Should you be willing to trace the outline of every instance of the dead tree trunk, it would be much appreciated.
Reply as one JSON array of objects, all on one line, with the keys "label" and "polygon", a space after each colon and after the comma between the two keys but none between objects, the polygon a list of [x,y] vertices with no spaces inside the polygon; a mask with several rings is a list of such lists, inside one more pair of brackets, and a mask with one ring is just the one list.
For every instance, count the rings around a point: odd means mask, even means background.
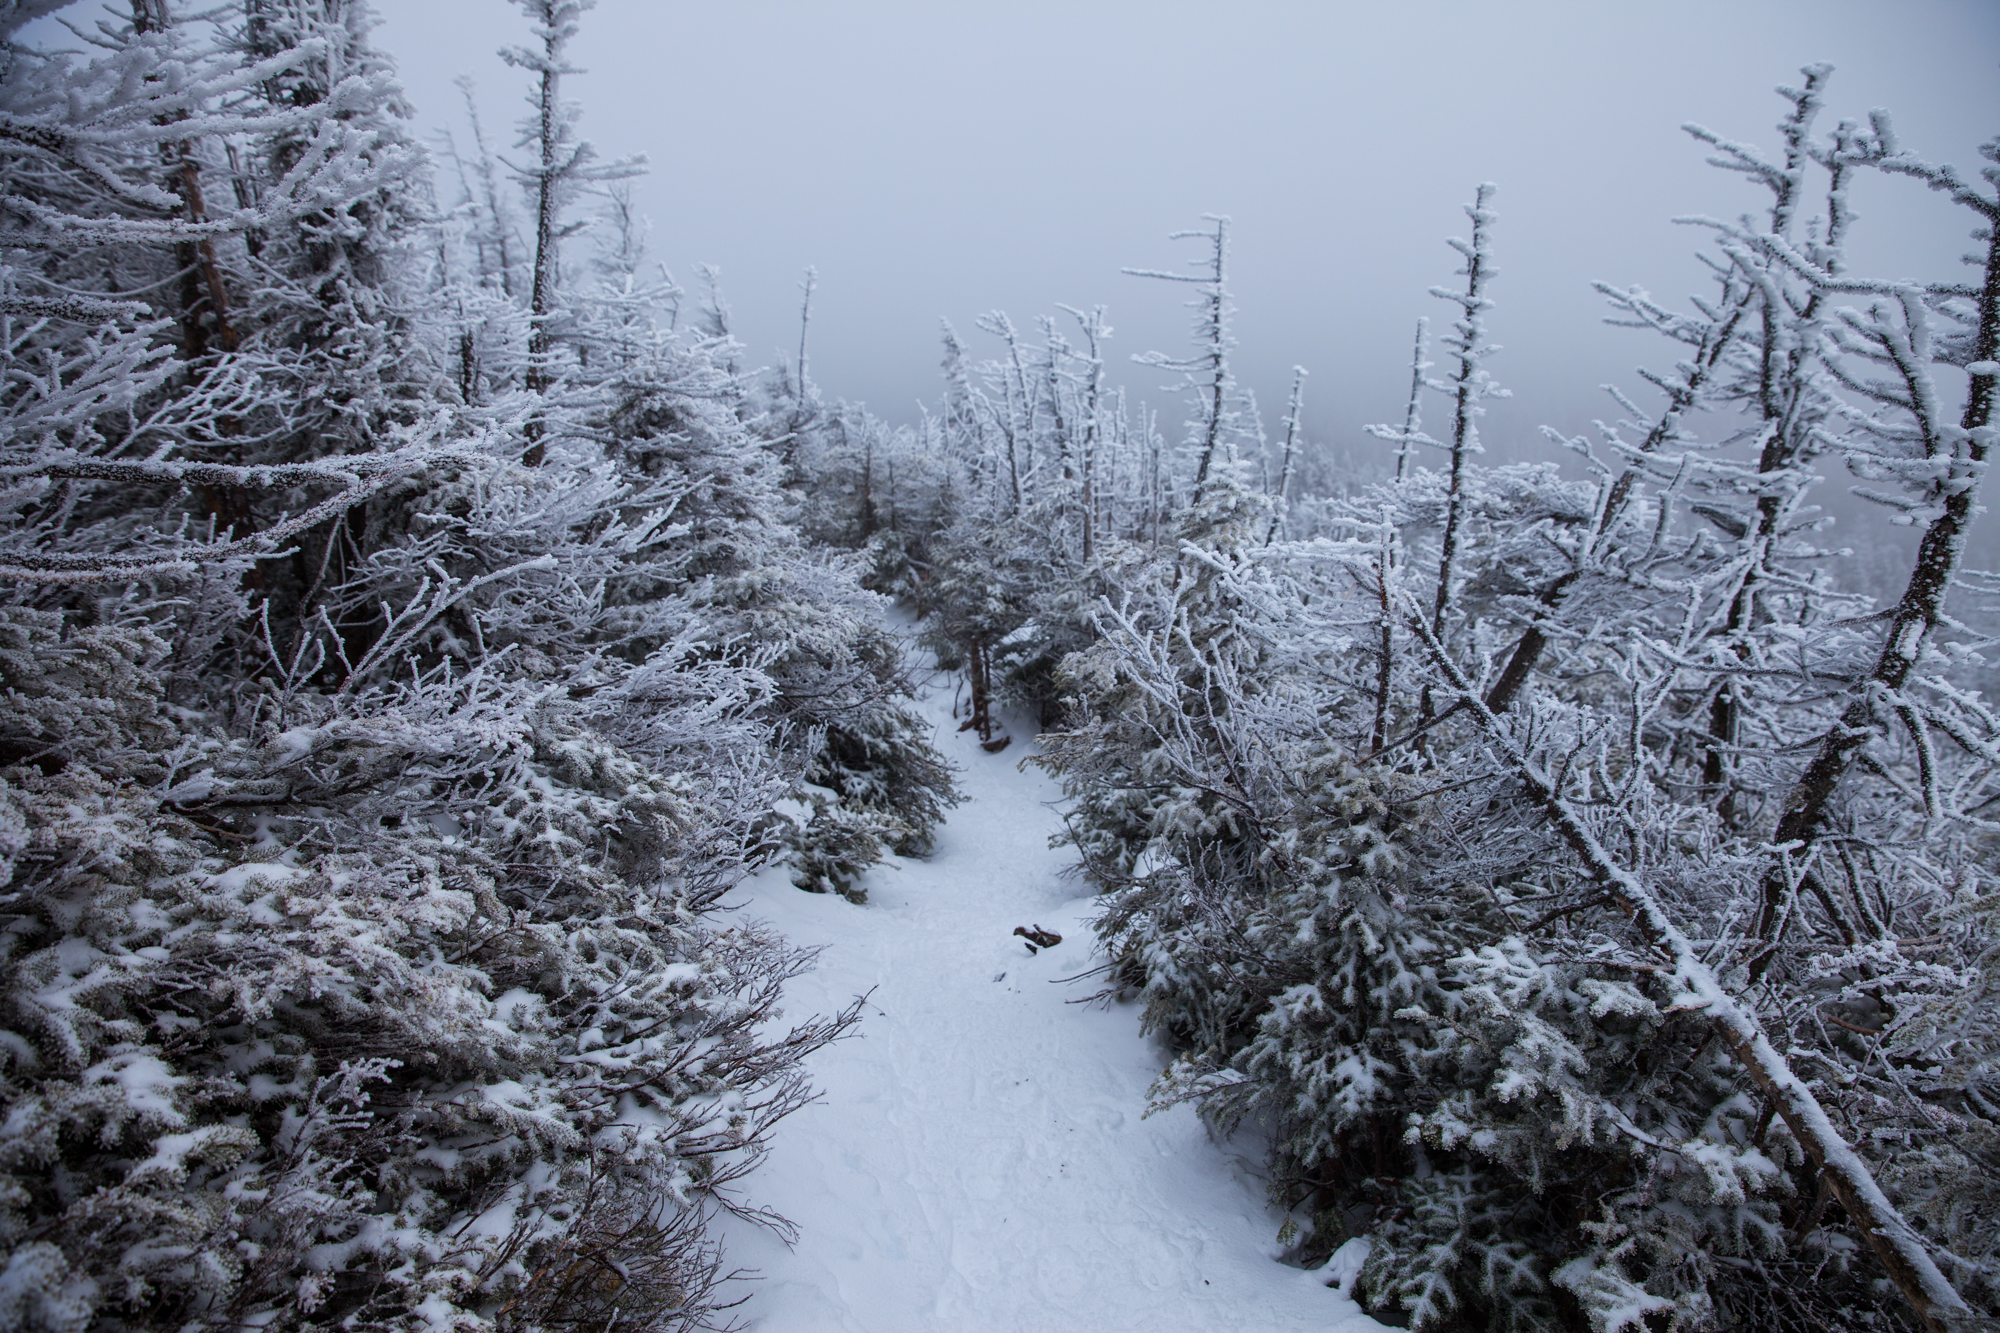
[{"label": "dead tree trunk", "polygon": [[[1822,741],[1787,801],[1772,842],[1789,848],[1765,875],[1758,931],[1761,953],[1753,964],[1753,976],[1761,976],[1775,956],[1785,904],[1799,880],[1799,872],[1824,832],[1828,806],[1861,747],[1876,735],[1876,710],[1890,706],[1917,664],[1942,613],[1945,596],[1962,555],[1967,530],[1975,513],[1978,484],[1993,438],[1992,423],[2000,356],[2000,202],[1972,197],[1987,220],[1987,254],[1979,304],[1969,387],[1941,500],[1940,512],[1925,530],[1906,591],[1900,599],[1875,667]],[[1904,300],[1911,319],[1923,319],[1922,294],[1913,292]]]}]

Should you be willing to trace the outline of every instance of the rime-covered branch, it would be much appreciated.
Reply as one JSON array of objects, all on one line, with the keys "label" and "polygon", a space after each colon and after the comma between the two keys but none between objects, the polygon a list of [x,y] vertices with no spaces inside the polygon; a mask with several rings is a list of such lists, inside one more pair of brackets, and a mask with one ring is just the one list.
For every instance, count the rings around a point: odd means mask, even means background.
[{"label": "rime-covered branch", "polygon": [[1523,751],[1457,666],[1417,609],[1405,599],[1405,620],[1450,688],[1463,700],[1516,779],[1541,808],[1593,881],[1609,894],[1643,940],[1663,957],[1679,994],[1676,1003],[1701,1012],[1709,1020],[1821,1170],[1837,1198],[1854,1219],[1867,1244],[1927,1329],[1947,1333],[1954,1318],[1971,1314],[1914,1229],[1883,1192],[1870,1171],[1832,1122],[1823,1105],[1772,1043],[1753,1010],[1725,988],[1700,951],[1666,912],[1655,895],[1635,876],[1620,865],[1562,794],[1560,783]]}]

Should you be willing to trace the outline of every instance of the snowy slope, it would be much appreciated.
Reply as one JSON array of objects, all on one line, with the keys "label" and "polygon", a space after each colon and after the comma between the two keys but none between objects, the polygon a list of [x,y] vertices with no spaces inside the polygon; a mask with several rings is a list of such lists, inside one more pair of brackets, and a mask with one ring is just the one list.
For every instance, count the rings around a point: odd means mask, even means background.
[{"label": "snowy slope", "polygon": [[[1211,1141],[1189,1107],[1140,1120],[1160,1056],[1139,1033],[1137,1006],[1077,1004],[1096,984],[1059,982],[1092,966],[1088,906],[1047,839],[1059,826],[1053,785],[1037,771],[1019,772],[1031,728],[1014,725],[1015,744],[991,757],[950,722],[951,681],[941,677],[925,702],[969,798],[942,829],[930,861],[894,861],[870,872],[866,906],[795,890],[779,872],[748,884],[747,912],[772,921],[800,944],[825,946],[817,970],[789,988],[790,1011],[829,1010],[858,992],[875,990],[858,1035],[816,1055],[811,1070],[824,1099],[783,1124],[774,1153],[748,1184],[748,1195],[799,1225],[793,1251],[762,1229],[736,1223],[726,1234],[731,1264],[760,1272],[739,1315],[760,1333],[830,1330],[1054,1333],[1058,1330],[1327,1330],[1356,1333],[1380,1327],[1314,1275],[1272,1261],[1278,1218],[1246,1163]],[[1066,937],[1061,945],[1032,958],[1012,928],[1037,923]]]}]

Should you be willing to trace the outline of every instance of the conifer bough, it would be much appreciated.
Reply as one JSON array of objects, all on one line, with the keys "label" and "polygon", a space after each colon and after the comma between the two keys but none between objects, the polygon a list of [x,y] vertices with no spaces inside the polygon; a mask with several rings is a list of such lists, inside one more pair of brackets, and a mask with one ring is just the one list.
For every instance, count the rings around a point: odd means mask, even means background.
[{"label": "conifer bough", "polygon": [[1772,1044],[1752,1009],[1729,993],[1654,896],[1634,875],[1620,866],[1558,790],[1555,782],[1512,738],[1405,594],[1404,618],[1454,692],[1477,719],[1496,749],[1572,850],[1649,945],[1669,959],[1680,1006],[1702,1011],[1821,1171],[1823,1180],[1863,1234],[1865,1241],[1928,1331],[1948,1333],[1954,1321],[1972,1314],[1911,1226],[1882,1190],[1863,1161],[1836,1128],[1820,1102]]}]

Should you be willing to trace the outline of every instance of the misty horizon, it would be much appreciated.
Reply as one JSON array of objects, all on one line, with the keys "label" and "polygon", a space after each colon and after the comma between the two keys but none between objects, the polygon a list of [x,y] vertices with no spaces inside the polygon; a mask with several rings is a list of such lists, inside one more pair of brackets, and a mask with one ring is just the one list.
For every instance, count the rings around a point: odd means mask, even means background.
[{"label": "misty horizon", "polygon": [[[1575,435],[1618,410],[1599,385],[1644,389],[1633,369],[1655,353],[1645,338],[1603,328],[1594,282],[1643,287],[1674,304],[1701,288],[1700,236],[1674,218],[1757,208],[1753,189],[1710,167],[1683,122],[1768,148],[1784,104],[1771,91],[1813,61],[1835,65],[1824,122],[1890,108],[1906,145],[1965,167],[2000,116],[2000,8],[1939,0],[1902,7],[1894,24],[1863,4],[1694,5],[1643,15],[1569,3],[1408,13],[1363,6],[975,6],[754,4],[673,9],[605,0],[586,16],[564,90],[603,157],[649,156],[633,200],[652,223],[651,252],[694,295],[697,264],[714,264],[751,364],[788,364],[796,354],[802,273],[817,269],[809,362],[816,387],[902,424],[938,397],[939,321],[949,319],[977,355],[989,352],[973,320],[998,309],[1024,328],[1063,305],[1108,307],[1110,373],[1135,396],[1169,409],[1165,381],[1130,364],[1134,354],[1184,347],[1187,323],[1175,292],[1121,275],[1122,267],[1175,268],[1192,255],[1166,238],[1214,213],[1231,217],[1237,373],[1275,427],[1295,364],[1309,371],[1304,423],[1315,443],[1366,454],[1365,422],[1400,420],[1414,320],[1445,313],[1426,292],[1458,267],[1444,240],[1466,232],[1462,209],[1480,182],[1496,182],[1495,377],[1515,393],[1482,423],[1488,444],[1542,457],[1541,426]],[[396,58],[419,132],[467,132],[457,77],[473,79],[489,141],[510,145],[529,80],[493,53],[528,37],[519,12],[496,0],[382,6],[377,42]],[[1950,277],[1965,231],[1947,204],[1863,182],[1856,263],[1906,276]]]}]

